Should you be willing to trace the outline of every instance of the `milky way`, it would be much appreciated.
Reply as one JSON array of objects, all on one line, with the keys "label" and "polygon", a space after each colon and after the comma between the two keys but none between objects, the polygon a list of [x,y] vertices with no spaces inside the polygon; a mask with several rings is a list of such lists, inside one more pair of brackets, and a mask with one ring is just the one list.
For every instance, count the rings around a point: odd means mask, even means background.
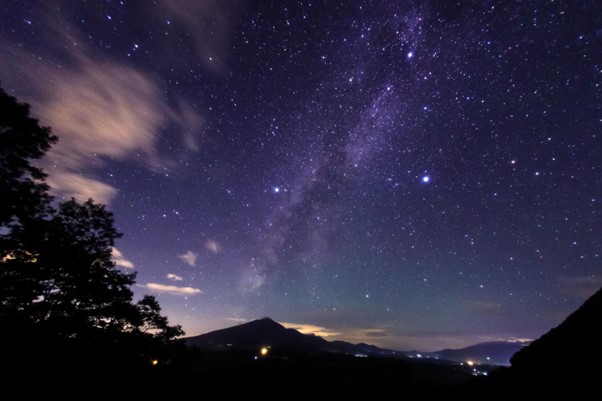
[{"label": "milky way", "polygon": [[602,8],[594,1],[519,2],[363,1],[184,1],[29,2],[10,1],[0,7],[0,79],[5,90],[32,106],[32,110],[61,140],[42,162],[57,199],[91,197],[109,205],[124,236],[116,245],[114,261],[125,270],[138,272],[135,294],[154,293],[172,322],[179,324],[191,335],[266,316],[321,335],[401,349],[436,349],[496,339],[535,338],[554,326],[602,285],[601,157]]}]

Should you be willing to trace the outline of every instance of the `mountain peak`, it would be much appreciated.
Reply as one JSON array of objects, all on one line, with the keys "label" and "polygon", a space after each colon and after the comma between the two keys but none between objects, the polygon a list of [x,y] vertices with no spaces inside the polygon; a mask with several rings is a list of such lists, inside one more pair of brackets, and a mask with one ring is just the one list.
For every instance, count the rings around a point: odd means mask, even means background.
[{"label": "mountain peak", "polygon": [[287,328],[267,316],[247,323],[185,339],[188,344],[207,351],[217,351],[229,349],[244,350],[255,352],[260,348],[268,346],[275,352],[328,352],[352,354],[362,353],[367,354],[395,354],[394,351],[385,350],[369,345],[355,345],[340,341],[330,342],[316,335],[305,335],[294,329]]},{"label": "mountain peak", "polygon": [[250,322],[249,323],[257,322],[261,322],[263,324],[268,324],[277,325],[281,326],[278,322],[273,319],[269,317],[262,317],[264,318],[257,319]]},{"label": "mountain peak", "polygon": [[274,349],[290,349],[297,350],[304,349],[308,350],[316,348],[324,341],[321,337],[306,336],[295,330],[288,329],[272,319],[268,317],[260,318],[237,326],[215,331],[195,337],[191,337],[186,340],[188,344],[211,350],[221,349],[225,347],[229,347],[240,349],[254,350],[259,347],[270,346]]},{"label": "mountain peak", "polygon": [[[286,331],[286,328],[279,323],[272,319],[268,317],[263,318],[254,320],[235,327],[239,328],[243,327],[251,331],[263,334],[266,334],[266,332],[279,332]],[[229,330],[228,328],[223,330]]]}]

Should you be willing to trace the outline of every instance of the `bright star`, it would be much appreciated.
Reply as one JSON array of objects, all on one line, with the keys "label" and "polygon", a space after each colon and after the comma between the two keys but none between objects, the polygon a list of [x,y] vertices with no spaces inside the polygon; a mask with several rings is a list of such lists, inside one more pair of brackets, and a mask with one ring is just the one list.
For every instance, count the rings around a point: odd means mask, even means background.
[{"label": "bright star", "polygon": [[413,57],[414,55],[413,51],[409,51],[407,54],[407,58],[409,59]]},{"label": "bright star", "polygon": [[428,183],[430,180],[430,176],[426,175],[422,177],[422,182],[424,183]]},{"label": "bright star", "polygon": [[280,192],[280,187],[274,187],[273,190],[273,192],[277,194],[278,193]]}]

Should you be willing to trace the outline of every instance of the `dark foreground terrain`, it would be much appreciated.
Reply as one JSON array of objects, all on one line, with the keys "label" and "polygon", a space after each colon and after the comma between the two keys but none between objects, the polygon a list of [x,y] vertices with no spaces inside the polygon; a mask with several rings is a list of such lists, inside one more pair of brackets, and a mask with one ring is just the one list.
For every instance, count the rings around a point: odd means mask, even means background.
[{"label": "dark foreground terrain", "polygon": [[[279,327],[271,320],[261,320],[242,328],[222,331],[203,338],[209,341],[199,344],[212,345],[214,349],[200,349],[181,340],[161,349],[153,358],[141,357],[123,344],[106,343],[103,349],[95,343],[86,343],[79,349],[53,342],[44,342],[45,337],[13,338],[2,343],[2,384],[6,394],[15,393],[22,397],[57,395],[69,399],[92,395],[125,398],[157,397],[183,395],[204,398],[218,394],[225,397],[242,395],[272,399],[336,396],[341,397],[388,397],[392,394],[417,396],[477,396],[491,399],[514,398],[527,395],[570,394],[576,400],[596,390],[602,373],[599,363],[602,357],[602,289],[558,326],[514,355],[510,367],[475,366],[432,359],[412,359],[400,356],[386,356],[313,351],[306,347],[307,338]],[[282,345],[256,346],[257,334]],[[290,338],[304,339],[293,350]],[[222,337],[237,343],[216,344]]]},{"label": "dark foreground terrain", "polygon": [[[225,354],[203,354],[198,365],[174,375],[202,378],[212,385],[218,385],[225,391],[243,388],[249,391],[260,391],[268,389],[288,390],[293,389],[300,393],[311,394],[318,388],[325,388],[351,394],[362,393],[378,393],[393,388],[408,388],[430,391],[468,381],[473,377],[469,369],[458,364],[430,361],[409,361],[405,359],[386,357],[359,357],[341,354],[294,354],[280,355],[271,352],[268,356],[234,352]],[[173,376],[176,371],[168,372],[172,368],[158,366],[157,375],[162,370]]]},{"label": "dark foreground terrain", "polygon": [[[58,355],[40,364],[11,370],[5,378],[8,385],[17,387],[22,395],[47,395],[54,394],[75,396],[91,389],[97,394],[110,394],[117,392],[122,395],[188,394],[192,392],[204,392],[218,393],[225,396],[261,394],[270,399],[287,395],[309,397],[324,395],[357,396],[375,396],[389,394],[391,390],[401,393],[407,391],[434,394],[450,390],[453,386],[470,381],[473,377],[471,368],[459,364],[440,361],[424,361],[385,357],[357,357],[352,355],[319,353],[311,354],[280,353],[271,350],[267,356],[241,351],[210,353],[193,350],[182,350],[168,360],[157,360],[156,365],[151,361],[145,366],[115,359],[113,364],[96,354],[96,362],[72,355],[62,357]],[[24,386],[19,382],[25,377],[36,386]]]}]

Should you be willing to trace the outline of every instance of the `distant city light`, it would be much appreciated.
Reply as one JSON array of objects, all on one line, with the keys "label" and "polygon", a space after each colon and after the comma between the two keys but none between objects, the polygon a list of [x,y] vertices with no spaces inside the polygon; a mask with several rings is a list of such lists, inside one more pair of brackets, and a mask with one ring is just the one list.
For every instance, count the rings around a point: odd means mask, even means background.
[{"label": "distant city light", "polygon": [[470,360],[469,360],[465,362],[468,364],[466,365],[472,366],[476,363]]}]

